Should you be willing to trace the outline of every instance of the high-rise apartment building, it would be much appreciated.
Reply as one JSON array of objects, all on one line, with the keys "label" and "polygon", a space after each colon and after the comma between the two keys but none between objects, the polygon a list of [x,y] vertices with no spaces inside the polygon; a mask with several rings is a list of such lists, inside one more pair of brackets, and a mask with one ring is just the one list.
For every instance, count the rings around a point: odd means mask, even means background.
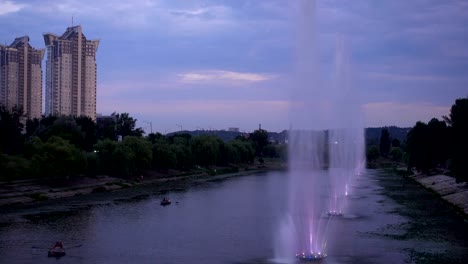
[{"label": "high-rise apartment building", "polygon": [[29,43],[29,36],[23,36],[15,39],[11,45],[7,46],[0,45],[0,104],[11,110],[13,107],[21,107],[26,117],[31,118],[40,118],[42,114],[42,61],[45,49],[34,49]]},{"label": "high-rise apartment building", "polygon": [[47,48],[46,79],[45,114],[58,114],[79,116],[84,115],[96,120],[96,83],[97,75],[96,54],[100,40],[87,40],[82,32],[82,28],[79,26],[68,27],[66,31],[62,36],[58,36],[48,33],[44,35],[45,44]]}]

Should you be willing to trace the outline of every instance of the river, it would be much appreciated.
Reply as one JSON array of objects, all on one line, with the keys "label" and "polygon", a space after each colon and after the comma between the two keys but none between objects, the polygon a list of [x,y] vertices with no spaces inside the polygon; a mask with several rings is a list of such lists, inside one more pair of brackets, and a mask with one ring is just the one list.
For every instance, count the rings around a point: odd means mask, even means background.
[{"label": "river", "polygon": [[[256,264],[275,263],[275,241],[278,237],[278,229],[287,206],[287,172],[270,172],[193,185],[164,193],[152,192],[150,187],[132,190],[132,195],[139,195],[140,199],[128,199],[128,189],[119,197],[119,191],[107,195],[108,202],[87,206],[77,206],[77,199],[47,204],[48,208],[76,208],[65,214],[33,217],[26,221],[18,221],[0,226],[0,263],[133,263]],[[334,219],[328,243],[328,258],[322,263],[463,263],[462,259],[467,257],[466,224],[458,214],[431,194],[405,179],[370,170],[355,181],[348,204],[348,210],[343,217]],[[60,259],[48,258],[46,250],[57,240],[63,241],[68,254]],[[419,216],[435,206],[443,215],[425,215],[422,223]],[[163,196],[170,198],[173,204],[164,207],[159,204]],[[25,209],[20,213],[34,214],[41,211],[40,207]],[[405,201],[406,193],[417,198]],[[89,197],[81,200],[89,204]],[[101,200],[107,194],[100,194]],[[440,240],[440,232],[445,233]]]}]

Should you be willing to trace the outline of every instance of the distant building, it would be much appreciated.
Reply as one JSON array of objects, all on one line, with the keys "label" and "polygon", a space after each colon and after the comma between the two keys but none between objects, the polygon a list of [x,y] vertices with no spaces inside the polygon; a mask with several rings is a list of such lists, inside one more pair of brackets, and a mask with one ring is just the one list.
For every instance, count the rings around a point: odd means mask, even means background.
[{"label": "distant building", "polygon": [[68,27],[62,36],[58,36],[48,33],[44,35],[45,44],[47,48],[46,79],[45,114],[58,114],[79,116],[84,115],[96,120],[96,87],[97,75],[96,54],[99,44],[99,40],[87,40],[83,33],[80,25],[76,26]]},{"label": "distant building", "polygon": [[239,128],[233,127],[229,127],[228,130],[230,132],[238,132],[241,130]]},{"label": "distant building", "polygon": [[42,61],[45,50],[33,48],[29,43],[29,36],[24,36],[15,39],[11,45],[7,46],[0,45],[0,104],[11,110],[14,107],[21,107],[26,117],[31,118],[40,118],[42,114]]}]

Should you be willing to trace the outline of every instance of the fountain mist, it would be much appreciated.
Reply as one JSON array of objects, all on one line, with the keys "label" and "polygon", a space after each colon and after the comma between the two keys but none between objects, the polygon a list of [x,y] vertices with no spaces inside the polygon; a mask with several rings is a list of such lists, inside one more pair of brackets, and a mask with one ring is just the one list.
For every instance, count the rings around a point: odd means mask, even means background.
[{"label": "fountain mist", "polygon": [[332,82],[324,81],[317,53],[316,13],[314,0],[300,0],[297,40],[296,57],[297,66],[291,94],[289,146],[289,191],[288,211],[280,228],[276,257],[284,261],[298,254],[306,256],[325,256],[329,231],[337,223],[334,219],[346,211],[346,197],[350,192],[351,181],[363,169],[364,159],[364,130],[360,111],[359,96],[352,89],[352,76],[349,52],[344,38],[338,38],[335,55],[335,71]]}]

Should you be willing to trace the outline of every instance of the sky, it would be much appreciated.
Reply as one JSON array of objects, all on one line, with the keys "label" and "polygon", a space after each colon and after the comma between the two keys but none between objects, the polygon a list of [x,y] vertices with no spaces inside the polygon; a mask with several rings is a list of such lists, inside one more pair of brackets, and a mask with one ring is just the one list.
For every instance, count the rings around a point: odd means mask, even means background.
[{"label": "sky", "polygon": [[[44,48],[43,34],[48,32],[60,35],[72,24],[81,26],[87,39],[101,39],[98,51],[97,113],[105,115],[115,112],[127,112],[138,120],[137,124],[147,131],[166,133],[182,130],[238,128],[249,133],[260,125],[268,131],[282,131],[290,126],[291,106],[296,97],[297,73],[304,50],[312,50],[317,71],[308,81],[321,87],[312,89],[331,90],[326,81],[314,82],[314,78],[334,80],[339,63],[339,50],[345,47],[351,77],[345,83],[352,88],[351,96],[356,98],[366,127],[385,126],[413,126],[416,121],[428,122],[432,118],[447,115],[456,98],[468,97],[468,1],[414,0],[410,1],[338,0],[311,1],[314,12],[303,13],[307,0],[141,0],[127,1],[97,0],[0,0],[0,43],[11,44],[16,37],[28,35],[34,48]],[[298,44],[305,31],[313,31],[313,43],[305,47]],[[327,116],[327,107],[320,107],[315,110],[322,116]],[[305,26],[301,19],[305,15],[314,17]]]}]

